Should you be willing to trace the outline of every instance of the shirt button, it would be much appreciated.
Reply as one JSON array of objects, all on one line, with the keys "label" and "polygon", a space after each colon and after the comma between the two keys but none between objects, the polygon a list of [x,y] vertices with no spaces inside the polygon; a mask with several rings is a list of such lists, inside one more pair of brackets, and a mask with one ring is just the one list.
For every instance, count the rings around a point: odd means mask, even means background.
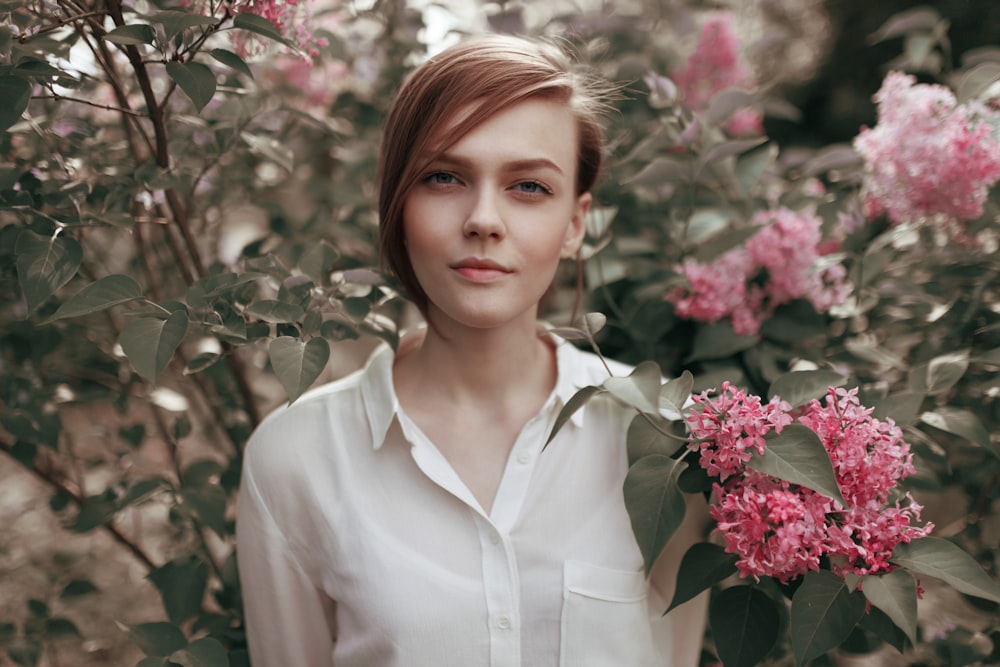
[{"label": "shirt button", "polygon": [[517,461],[522,464],[528,463],[531,458],[531,454],[526,450],[521,450],[517,455]]},{"label": "shirt button", "polygon": [[506,630],[510,628],[511,624],[509,617],[505,616],[500,616],[497,621],[497,627],[502,630]]},{"label": "shirt button", "polygon": [[489,537],[491,542],[495,545],[499,544],[501,541],[501,537],[499,533],[495,530],[491,530]]}]

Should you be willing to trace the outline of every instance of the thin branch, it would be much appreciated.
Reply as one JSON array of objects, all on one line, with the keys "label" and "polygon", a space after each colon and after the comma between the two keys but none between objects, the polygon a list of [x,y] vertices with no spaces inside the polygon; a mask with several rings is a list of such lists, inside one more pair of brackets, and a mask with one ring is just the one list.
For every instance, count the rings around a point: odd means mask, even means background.
[{"label": "thin branch", "polygon": [[105,110],[118,112],[124,114],[140,117],[145,115],[126,108],[117,107],[109,105],[96,103],[88,100],[61,95],[55,93],[50,95],[36,95],[31,97],[31,99],[43,99],[60,100],[79,103]]},{"label": "thin branch", "polygon": [[[57,478],[50,472],[31,466],[25,466],[33,475],[67,497],[76,505],[82,509],[88,501],[66,485],[64,481]],[[113,539],[130,552],[150,570],[155,570],[156,566],[150,557],[143,551],[141,547],[133,542],[113,524],[109,522],[101,526]],[[0,449],[12,459],[18,461],[12,451],[12,445],[0,440]]]}]

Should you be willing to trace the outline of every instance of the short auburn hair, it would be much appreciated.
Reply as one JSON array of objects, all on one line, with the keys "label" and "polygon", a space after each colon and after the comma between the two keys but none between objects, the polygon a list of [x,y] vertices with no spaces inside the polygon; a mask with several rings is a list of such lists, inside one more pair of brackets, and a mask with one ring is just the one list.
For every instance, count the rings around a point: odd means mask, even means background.
[{"label": "short auburn hair", "polygon": [[[604,152],[603,116],[610,87],[576,68],[563,50],[548,42],[506,35],[488,35],[464,41],[431,58],[412,72],[404,82],[389,113],[383,133],[379,159],[379,241],[383,265],[398,279],[410,298],[422,312],[426,312],[427,296],[414,274],[405,244],[403,214],[405,201],[426,166],[472,130],[498,112],[530,98],[550,99],[566,103],[576,118],[578,127],[576,190],[578,195],[590,191],[597,180]],[[454,127],[448,127],[459,110],[468,110]],[[436,145],[430,145],[447,128],[447,140]]]}]

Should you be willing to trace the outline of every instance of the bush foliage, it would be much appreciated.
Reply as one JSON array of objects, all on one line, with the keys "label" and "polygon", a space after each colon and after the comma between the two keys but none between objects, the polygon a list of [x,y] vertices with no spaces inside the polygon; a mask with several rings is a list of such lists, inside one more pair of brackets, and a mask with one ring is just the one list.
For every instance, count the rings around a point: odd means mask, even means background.
[{"label": "bush foliage", "polygon": [[[147,666],[247,664],[233,540],[233,513],[243,445],[262,415],[279,400],[293,400],[319,379],[344,341],[378,338],[393,344],[410,310],[376,262],[375,153],[382,114],[406,72],[426,55],[425,14],[404,0],[300,5],[225,1],[0,2],[0,327],[0,450],[51,489],[51,509],[69,532],[105,531],[144,568],[163,601],[158,622],[118,619]],[[894,555],[898,569],[863,586],[867,600],[885,613],[864,614],[865,598],[826,568],[788,586],[735,578],[732,557],[709,544],[692,553],[701,587],[715,588],[705,652],[728,665],[821,660],[830,650],[869,651],[886,641],[924,665],[997,661],[997,533],[989,529],[999,495],[1000,244],[997,193],[986,156],[973,213],[958,217],[941,208],[901,219],[880,211],[871,175],[896,154],[844,143],[817,147],[781,145],[764,130],[796,119],[778,54],[795,52],[792,14],[760,18],[697,2],[637,0],[589,9],[526,1],[485,5],[478,15],[490,30],[560,36],[607,79],[625,84],[626,95],[609,121],[613,151],[589,223],[583,263],[563,276],[546,304],[548,319],[609,356],[640,365],[640,376],[581,395],[607,390],[660,426],[658,408],[728,381],[764,398],[777,394],[796,405],[823,396],[829,384],[858,388],[861,402],[902,428],[918,471],[902,484],[919,499],[959,491],[964,519]],[[1000,137],[1000,49],[985,48],[952,55],[946,18],[926,6],[892,16],[869,40],[901,47],[890,68],[918,75],[900,95],[952,95],[952,106],[931,108],[928,118],[953,118],[958,107],[980,146]],[[917,628],[915,611],[885,608],[917,594],[907,571],[943,580],[980,599],[987,629],[958,627],[932,639]],[[0,621],[0,648],[16,665],[43,665],[51,642],[81,632],[44,599]],[[681,476],[677,449],[648,434],[629,438],[638,477],[705,491],[706,477]],[[112,407],[115,430],[100,452],[78,453],[63,422],[68,408]],[[74,579],[59,596],[129,596]],[[796,613],[796,599],[846,611],[846,620]],[[135,463],[152,452],[164,463],[153,474]],[[938,183],[932,172],[911,197],[928,195]],[[953,544],[972,557],[953,568]],[[765,26],[755,40],[738,36],[751,25]],[[663,504],[657,514],[667,526],[677,519]],[[982,578],[963,587],[954,572]],[[660,388],[659,374],[683,380]],[[148,517],[141,531],[125,517]],[[733,644],[735,625],[750,639]]]}]

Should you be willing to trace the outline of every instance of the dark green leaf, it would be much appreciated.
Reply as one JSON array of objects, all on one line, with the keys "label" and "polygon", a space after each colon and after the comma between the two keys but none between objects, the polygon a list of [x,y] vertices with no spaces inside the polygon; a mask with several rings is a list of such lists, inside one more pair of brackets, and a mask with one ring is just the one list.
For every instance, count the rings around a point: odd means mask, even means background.
[{"label": "dark green leaf", "polygon": [[219,641],[210,637],[203,637],[194,641],[188,646],[173,653],[170,657],[170,661],[184,667],[229,667],[229,662],[225,648]]},{"label": "dark green leaf", "polygon": [[780,434],[769,433],[763,455],[754,454],[748,463],[750,468],[808,488],[840,502],[842,506],[848,506],[837,485],[835,474],[828,454],[816,433],[804,425],[793,423],[783,428]]},{"label": "dark green leaf", "polygon": [[57,617],[46,619],[44,631],[45,636],[49,639],[70,636],[80,637],[81,633],[77,627],[73,622],[65,618]]},{"label": "dark green leaf", "polygon": [[41,646],[36,643],[31,643],[18,646],[12,646],[7,649],[8,656],[18,665],[25,667],[36,667],[40,656]]},{"label": "dark green leaf", "polygon": [[154,318],[143,318],[134,320],[125,325],[120,336],[120,342],[124,352],[141,377],[153,382],[170,361],[175,351],[185,336],[188,325],[187,315],[182,311],[176,311],[165,320]]},{"label": "dark green leaf", "polygon": [[215,75],[206,65],[196,62],[181,63],[172,61],[167,63],[166,68],[168,74],[180,87],[190,99],[198,111],[202,110],[207,103],[211,100],[215,93],[217,85]]},{"label": "dark green leaf", "polygon": [[157,478],[152,479],[138,480],[131,484],[128,490],[119,502],[119,507],[124,507],[144,499],[160,490],[168,487],[168,485],[164,480]]},{"label": "dark green leaf", "polygon": [[83,254],[80,244],[74,240],[63,235],[45,238],[24,230],[18,237],[15,248],[17,255],[16,263],[19,280],[28,306],[29,312],[33,311],[73,277],[81,263]]},{"label": "dark green leaf", "polygon": [[685,405],[690,401],[694,380],[693,375],[686,369],[680,376],[669,381],[661,387],[659,394],[659,406],[661,410],[673,413],[670,417],[678,419],[682,417]]},{"label": "dark green leaf", "polygon": [[768,391],[768,399],[777,396],[787,402],[794,408],[804,404],[813,399],[818,399],[826,396],[829,387],[840,387],[846,382],[846,378],[841,374],[827,370],[813,370],[791,372],[781,376],[772,383]]},{"label": "dark green leaf", "polygon": [[987,575],[971,555],[948,540],[934,537],[925,537],[906,543],[897,544],[890,561],[908,569],[912,572],[938,578],[962,593],[1000,603],[1000,586]]},{"label": "dark green leaf", "polygon": [[250,68],[244,60],[234,52],[225,49],[215,48],[210,51],[211,56],[221,63],[248,76],[249,78],[253,79],[253,74]]},{"label": "dark green leaf", "polygon": [[752,347],[758,342],[757,336],[750,335],[746,336],[737,335],[728,323],[720,322],[720,323],[700,325],[697,330],[692,351],[685,362],[699,361],[724,358]]},{"label": "dark green leaf", "polygon": [[850,592],[844,580],[828,571],[808,572],[793,597],[791,612],[791,633],[793,649],[797,665],[802,665],[836,647],[846,639],[865,613],[865,599],[859,592]]},{"label": "dark green leaf", "polygon": [[98,591],[97,587],[88,579],[74,579],[65,586],[60,594],[60,598],[64,599],[77,597],[93,593]]},{"label": "dark green leaf", "polygon": [[17,628],[13,623],[3,622],[0,625],[0,646],[7,644],[17,635]]},{"label": "dark green leaf", "polygon": [[310,246],[302,255],[299,261],[299,268],[317,284],[329,284],[329,275],[340,256],[336,249],[328,243],[322,241]]},{"label": "dark green leaf", "polygon": [[674,460],[666,456],[654,454],[642,458],[629,468],[624,484],[625,504],[637,542],[644,559],[647,575],[659,555],[684,518],[686,507],[685,499],[677,481],[680,474],[687,466],[686,462]]},{"label": "dark green leaf", "polygon": [[117,508],[114,502],[101,496],[92,496],[82,506],[74,522],[70,527],[74,532],[86,532],[107,524],[111,521]]},{"label": "dark green leaf", "polygon": [[770,651],[777,640],[780,624],[780,615],[773,600],[760,590],[746,585],[729,587],[710,600],[709,619],[719,656],[726,667],[751,667],[759,663]]},{"label": "dark green leaf", "polygon": [[669,432],[670,423],[653,415],[638,414],[631,420],[626,439],[629,465],[631,465],[641,458],[653,454],[660,454],[666,456],[672,456],[684,443],[683,439],[666,435],[664,431]]},{"label": "dark green leaf", "polygon": [[184,503],[189,506],[200,521],[211,529],[221,538],[225,538],[225,513],[227,496],[224,490],[217,484],[204,483],[194,486],[185,485],[181,493]]},{"label": "dark green leaf", "polygon": [[117,274],[104,277],[86,286],[62,304],[49,320],[50,322],[65,318],[76,317],[104,310],[115,305],[142,298],[142,291],[138,284],[129,276]]},{"label": "dark green leaf", "polygon": [[121,45],[130,45],[153,44],[155,37],[155,33],[153,28],[146,24],[132,24],[117,27],[105,35],[105,39],[114,43]]},{"label": "dark green leaf", "polygon": [[183,371],[184,375],[190,375],[204,370],[212,366],[223,357],[216,352],[204,352],[190,359]]},{"label": "dark green leaf", "polygon": [[17,74],[42,79],[50,79],[60,77],[72,78],[68,73],[55,67],[46,61],[31,59],[27,59],[18,63],[13,72]]},{"label": "dark green leaf", "polygon": [[[191,557],[182,557],[169,562],[163,566],[149,573],[148,578],[160,592],[166,613],[171,623],[180,624],[197,614],[200,610],[208,579],[208,569],[205,563],[198,561]],[[148,654],[153,655],[166,655],[184,646],[186,642],[166,653]]]},{"label": "dark green leaf", "polygon": [[876,607],[872,607],[861,619],[859,626],[867,630],[886,643],[895,648],[901,653],[905,650],[908,641],[906,635],[886,614]]},{"label": "dark green leaf", "polygon": [[165,657],[187,645],[187,640],[183,632],[174,624],[163,622],[153,622],[130,626],[129,640],[138,646],[146,656]]},{"label": "dark green leaf", "polygon": [[736,563],[739,556],[726,553],[722,546],[706,542],[700,542],[691,546],[683,556],[677,577],[677,584],[673,599],[670,604],[668,611],[691,599],[737,572]]},{"label": "dark green leaf", "polygon": [[736,229],[728,229],[712,235],[701,241],[695,246],[693,256],[699,262],[706,263],[714,260],[727,252],[743,245],[761,230],[761,225]]},{"label": "dark green leaf", "polygon": [[25,78],[18,76],[0,76],[0,99],[4,100],[4,104],[0,104],[0,131],[4,131],[19,120],[24,112],[28,107],[28,103],[31,99],[31,83]]},{"label": "dark green leaf", "polygon": [[291,323],[300,320],[305,314],[305,310],[300,306],[276,300],[267,299],[258,301],[251,304],[246,310],[246,314],[273,323]]},{"label": "dark green leaf", "polygon": [[188,28],[213,25],[217,23],[219,19],[209,16],[205,16],[195,13],[173,10],[164,10],[156,13],[149,17],[150,22],[161,24],[168,39],[173,37]]},{"label": "dark green leaf", "polygon": [[903,569],[897,569],[883,574],[866,576],[862,578],[861,589],[865,597],[876,607],[882,610],[898,627],[904,631],[911,643],[916,644],[917,605],[917,587],[913,576]]},{"label": "dark green leaf", "polygon": [[553,439],[562,427],[573,415],[578,410],[586,404],[591,398],[599,393],[603,393],[604,390],[599,387],[591,386],[586,386],[577,391],[566,403],[561,409],[547,440],[546,445]]},{"label": "dark green leaf", "polygon": [[282,336],[272,340],[269,346],[269,356],[273,370],[287,393],[290,402],[294,402],[307,388],[313,384],[325,367],[330,353],[329,343],[323,338],[314,338],[304,343],[288,336]]},{"label": "dark green leaf", "polygon": [[920,417],[921,421],[936,428],[969,440],[992,451],[990,435],[976,414],[968,410],[955,408],[941,407],[934,410],[922,413]]}]

